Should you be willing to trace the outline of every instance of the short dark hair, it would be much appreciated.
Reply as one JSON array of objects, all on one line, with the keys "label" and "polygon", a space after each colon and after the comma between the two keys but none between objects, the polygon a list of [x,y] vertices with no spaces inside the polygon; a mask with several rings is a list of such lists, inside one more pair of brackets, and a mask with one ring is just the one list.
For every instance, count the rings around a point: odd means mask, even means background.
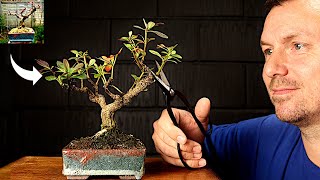
[{"label": "short dark hair", "polygon": [[266,12],[269,13],[273,7],[277,6],[282,5],[283,1],[284,2],[289,0],[266,0],[265,5]]}]

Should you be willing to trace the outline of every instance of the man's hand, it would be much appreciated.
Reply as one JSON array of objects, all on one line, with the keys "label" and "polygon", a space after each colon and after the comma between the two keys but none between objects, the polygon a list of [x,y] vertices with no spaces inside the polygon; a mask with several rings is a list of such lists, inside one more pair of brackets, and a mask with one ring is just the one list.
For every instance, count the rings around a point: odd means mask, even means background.
[{"label": "man's hand", "polygon": [[[206,165],[206,160],[202,158],[202,149],[201,145],[204,140],[204,136],[190,113],[186,111],[178,109],[173,109],[173,112],[177,121],[178,121],[179,127],[175,126],[169,116],[166,110],[163,111],[159,119],[153,123],[154,132],[152,137],[157,151],[162,157],[166,161],[171,164],[179,166],[183,166],[178,154],[177,148],[177,144],[179,142],[182,153],[183,158],[188,165],[193,168],[198,168],[202,167]],[[201,98],[197,103],[195,109],[195,113],[197,117],[200,121],[205,129],[206,131],[208,127],[208,118],[210,110],[210,100],[206,98]]]}]

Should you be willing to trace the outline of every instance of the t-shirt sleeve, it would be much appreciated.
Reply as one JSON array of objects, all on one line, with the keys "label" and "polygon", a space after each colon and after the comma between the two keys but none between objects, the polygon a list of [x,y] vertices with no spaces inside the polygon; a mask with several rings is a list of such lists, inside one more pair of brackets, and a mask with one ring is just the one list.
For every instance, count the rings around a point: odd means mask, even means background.
[{"label": "t-shirt sleeve", "polygon": [[[266,118],[267,117],[262,117],[254,119],[248,120],[233,124],[214,126],[216,125],[210,125],[204,143],[204,153],[208,162],[215,170],[220,176],[224,176],[224,172],[228,171],[228,173],[250,173],[248,172],[244,172],[241,166],[250,166],[254,167],[255,160],[257,151],[261,125]],[[252,169],[250,168],[244,168],[247,169]]]}]

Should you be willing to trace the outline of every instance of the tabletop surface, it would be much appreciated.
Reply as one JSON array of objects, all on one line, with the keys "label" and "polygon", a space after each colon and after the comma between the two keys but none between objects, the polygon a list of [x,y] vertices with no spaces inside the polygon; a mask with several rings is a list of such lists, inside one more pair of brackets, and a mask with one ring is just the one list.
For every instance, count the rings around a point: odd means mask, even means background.
[{"label": "tabletop surface", "polygon": [[[25,156],[1,168],[0,169],[0,179],[18,179],[29,180],[46,179],[63,180],[68,179],[62,173],[62,157],[55,157]],[[172,179],[176,180],[183,179],[188,179],[192,180],[197,179],[206,179],[217,180],[219,179],[212,170],[208,168],[204,168],[189,170],[185,168],[177,167],[169,164],[165,162],[160,158],[156,157],[147,157],[145,160],[145,173],[142,179],[145,180],[149,180]],[[118,179],[118,177],[104,176],[93,176],[88,179],[94,180],[111,179]]]}]

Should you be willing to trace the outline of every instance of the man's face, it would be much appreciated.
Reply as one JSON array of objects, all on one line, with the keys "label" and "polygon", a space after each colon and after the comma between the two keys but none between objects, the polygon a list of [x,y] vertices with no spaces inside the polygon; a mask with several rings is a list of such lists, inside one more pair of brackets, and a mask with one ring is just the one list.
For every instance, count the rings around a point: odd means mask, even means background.
[{"label": "man's face", "polygon": [[312,123],[314,119],[320,117],[320,0],[291,0],[284,3],[280,6],[276,6],[271,10],[266,19],[261,37],[261,46],[265,56],[265,63],[263,71],[263,79],[267,88],[270,98],[275,107],[276,115],[283,121],[292,123],[300,126],[304,126]]}]

